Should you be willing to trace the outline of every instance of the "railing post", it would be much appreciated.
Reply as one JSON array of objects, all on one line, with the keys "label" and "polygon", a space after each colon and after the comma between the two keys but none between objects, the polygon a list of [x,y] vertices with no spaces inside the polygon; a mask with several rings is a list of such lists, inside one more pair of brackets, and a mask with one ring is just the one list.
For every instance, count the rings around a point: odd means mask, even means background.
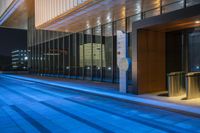
[{"label": "railing post", "polygon": [[162,15],[162,11],[163,9],[162,4],[162,0],[160,0],[160,15]]},{"label": "railing post", "polygon": [[188,7],[187,6],[187,0],[184,0],[184,8]]}]

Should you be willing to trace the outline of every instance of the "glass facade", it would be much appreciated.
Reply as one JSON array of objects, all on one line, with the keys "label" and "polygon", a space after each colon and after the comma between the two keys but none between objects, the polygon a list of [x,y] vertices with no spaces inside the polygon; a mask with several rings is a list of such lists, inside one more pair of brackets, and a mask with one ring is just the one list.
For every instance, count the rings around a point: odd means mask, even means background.
[{"label": "glass facade", "polygon": [[[31,59],[29,67],[31,73],[49,76],[55,76],[76,79],[80,79],[118,83],[119,81],[119,70],[117,66],[117,47],[116,49],[117,37],[116,33],[118,29],[119,30],[126,31],[126,19],[121,20],[117,21],[95,27],[81,32],[75,33],[65,33],[61,32],[36,30],[33,28],[29,32],[29,48],[31,51]],[[127,36],[130,36],[131,31],[127,31]],[[129,49],[129,56],[131,59],[131,49]],[[129,43],[132,39],[129,37],[127,37]],[[130,82],[131,84],[131,76],[129,76]],[[130,42],[129,46],[131,47]]]},{"label": "glass facade", "polygon": [[[69,33],[52,31],[38,30],[34,29],[35,22],[34,18],[29,18],[28,43],[28,47],[30,51],[31,60],[29,62],[29,68],[31,73],[44,75],[49,76],[66,77],[64,78],[80,79],[98,81],[117,83],[119,82],[119,69],[117,65],[117,30],[124,31],[126,34],[126,39],[128,43],[128,57],[132,59],[133,52],[132,41],[132,23],[139,20],[162,14],[166,13],[187,7],[192,5],[199,4],[199,1],[191,0],[163,0],[155,3],[147,4],[149,2],[148,0],[140,5],[142,8],[139,13],[130,15],[127,14],[128,17],[115,21],[84,30],[76,33]],[[191,33],[192,39],[188,40],[193,43],[191,50],[195,46],[193,53],[190,58],[196,57],[196,49],[198,49],[198,45],[195,42],[199,40],[195,33],[195,35]],[[132,81],[132,71],[131,66],[128,72],[128,77],[130,85]],[[192,70],[198,67],[198,58],[190,64],[194,63],[196,67],[190,69]]]}]

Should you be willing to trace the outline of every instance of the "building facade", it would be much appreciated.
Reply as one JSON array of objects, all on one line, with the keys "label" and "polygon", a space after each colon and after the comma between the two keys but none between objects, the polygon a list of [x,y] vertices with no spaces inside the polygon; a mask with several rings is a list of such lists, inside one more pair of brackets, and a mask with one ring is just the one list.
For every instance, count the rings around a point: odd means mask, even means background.
[{"label": "building facade", "polygon": [[17,71],[27,71],[28,69],[28,51],[26,50],[14,50],[11,52],[12,62],[12,70]]},{"label": "building facade", "polygon": [[131,59],[132,63],[127,73],[129,83],[132,87],[129,91],[137,94],[154,92],[167,90],[167,74],[174,72],[180,72],[184,71],[185,73],[196,72],[200,72],[200,55],[198,51],[200,47],[199,43],[200,33],[200,0],[108,0],[101,0],[97,1],[93,0],[35,0],[31,12],[28,17],[28,49],[30,53],[29,67],[30,73],[46,76],[51,76],[94,81],[117,83],[119,82],[119,69],[117,63],[117,31],[123,31],[126,35],[127,56]]}]

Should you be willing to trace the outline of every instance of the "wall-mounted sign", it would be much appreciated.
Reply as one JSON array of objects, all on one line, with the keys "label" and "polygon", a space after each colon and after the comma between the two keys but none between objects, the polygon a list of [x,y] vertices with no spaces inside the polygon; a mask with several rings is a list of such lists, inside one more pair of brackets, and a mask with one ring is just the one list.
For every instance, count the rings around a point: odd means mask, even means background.
[{"label": "wall-mounted sign", "polygon": [[126,51],[127,52],[126,48],[127,50],[126,43],[126,34],[122,31],[117,31],[117,63],[119,67],[119,63],[121,59],[127,57],[126,55],[127,55]]}]

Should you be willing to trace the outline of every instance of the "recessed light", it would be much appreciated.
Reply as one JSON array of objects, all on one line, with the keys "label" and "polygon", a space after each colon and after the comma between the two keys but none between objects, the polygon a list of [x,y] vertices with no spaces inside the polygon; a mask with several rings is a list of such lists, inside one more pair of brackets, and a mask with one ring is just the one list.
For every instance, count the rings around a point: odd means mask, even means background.
[{"label": "recessed light", "polygon": [[200,24],[200,21],[198,20],[194,22],[197,24]]}]

